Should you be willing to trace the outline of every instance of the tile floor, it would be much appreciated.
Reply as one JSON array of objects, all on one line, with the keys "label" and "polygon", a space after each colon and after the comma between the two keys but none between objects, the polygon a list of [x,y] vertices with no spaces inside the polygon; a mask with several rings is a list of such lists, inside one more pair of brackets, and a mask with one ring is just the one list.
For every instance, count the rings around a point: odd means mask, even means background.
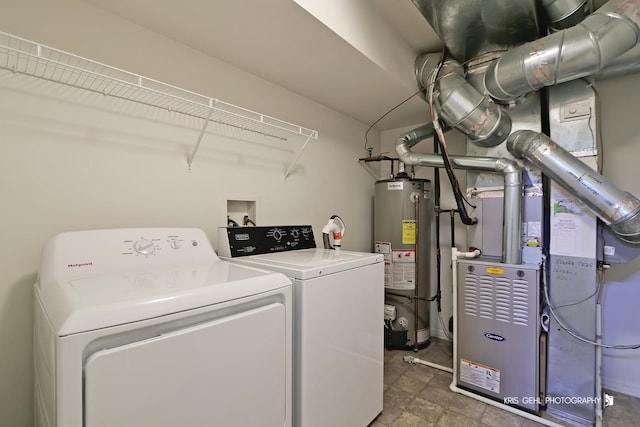
[{"label": "tile floor", "polygon": [[[368,427],[454,427],[458,426],[471,427],[534,427],[540,424],[468,397],[450,391],[451,374],[428,366],[417,364],[410,365],[402,360],[405,355],[410,355],[439,365],[452,367],[452,345],[449,341],[434,339],[430,346],[416,353],[412,351],[385,351],[384,392],[384,410]],[[640,399],[610,392],[615,398],[615,404],[605,409],[603,427],[635,427],[640,425]],[[544,417],[563,425],[572,426],[576,425],[564,420],[556,419],[545,413]]]}]

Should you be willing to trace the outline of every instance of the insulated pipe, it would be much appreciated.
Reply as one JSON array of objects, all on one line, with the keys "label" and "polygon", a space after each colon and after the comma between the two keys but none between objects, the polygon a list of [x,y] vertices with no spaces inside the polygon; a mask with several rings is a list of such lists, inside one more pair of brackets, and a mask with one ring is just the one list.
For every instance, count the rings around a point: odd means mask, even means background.
[{"label": "insulated pipe", "polygon": [[[510,264],[522,264],[522,254],[520,240],[522,223],[523,181],[522,170],[513,160],[505,158],[477,157],[469,156],[450,156],[451,164],[453,168],[468,170],[492,172],[502,174],[504,178],[503,229],[502,262]],[[411,152],[410,148],[421,140],[433,135],[433,125],[429,123],[406,133],[399,137],[396,143],[396,151],[401,161],[405,164],[440,168],[444,166],[444,161],[440,155],[434,154]]]},{"label": "insulated pipe", "polygon": [[606,65],[622,54],[635,46],[640,39],[640,0],[611,0],[576,26],[560,31],[510,50],[489,66],[484,77],[486,89],[493,98],[505,102],[514,100],[527,93],[545,87],[595,74]]},{"label": "insulated pipe", "polygon": [[521,130],[513,133],[507,140],[507,148],[515,157],[524,159],[539,169],[585,204],[588,208],[615,232],[622,241],[634,244],[640,244],[640,201],[634,196],[619,189],[605,178],[551,140],[548,136],[537,132],[526,130]]},{"label": "insulated pipe", "polygon": [[[498,105],[494,103],[488,95],[483,95],[466,80],[460,64],[453,60],[447,60],[441,67],[434,90],[438,92],[434,105],[440,116],[448,126],[454,127],[464,133],[474,143],[483,147],[490,147],[498,145],[506,139],[511,129],[511,120]],[[416,79],[421,87],[428,88],[431,75],[440,61],[435,59],[437,54],[427,54],[419,57],[416,61]]]}]

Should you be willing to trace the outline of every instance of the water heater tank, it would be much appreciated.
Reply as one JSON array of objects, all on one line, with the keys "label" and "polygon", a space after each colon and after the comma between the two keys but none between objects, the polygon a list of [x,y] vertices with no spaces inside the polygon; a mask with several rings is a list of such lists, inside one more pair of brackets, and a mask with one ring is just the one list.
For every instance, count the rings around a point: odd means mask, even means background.
[{"label": "water heater tank", "polygon": [[425,300],[430,297],[431,221],[433,211],[429,180],[412,178],[398,175],[394,178],[376,182],[374,208],[374,235],[376,252],[385,254],[385,304],[395,306],[395,319],[386,319],[386,348],[405,349],[425,348],[430,343],[429,315],[429,302]]}]

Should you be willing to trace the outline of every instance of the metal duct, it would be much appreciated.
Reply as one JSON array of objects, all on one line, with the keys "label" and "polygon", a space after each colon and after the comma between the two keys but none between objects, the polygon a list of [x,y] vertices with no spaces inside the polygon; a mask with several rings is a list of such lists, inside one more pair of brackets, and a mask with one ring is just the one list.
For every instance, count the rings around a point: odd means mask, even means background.
[{"label": "metal duct", "polygon": [[[504,190],[502,262],[510,264],[522,264],[521,236],[523,191],[523,179],[522,170],[513,160],[505,158],[478,157],[468,156],[455,156],[450,156],[451,163],[453,168],[468,170],[492,172],[502,174],[504,178]],[[444,167],[444,162],[440,154],[418,153],[411,152],[410,148],[422,140],[434,134],[433,124],[429,123],[401,135],[396,142],[396,151],[401,161],[408,165],[414,165],[440,168]]]},{"label": "metal duct", "polygon": [[543,0],[542,5],[545,9],[549,18],[551,28],[555,30],[559,30],[571,27],[582,21],[590,12],[590,4],[589,0]]},{"label": "metal duct", "polygon": [[453,57],[462,62],[489,51],[518,45],[538,38],[538,27],[536,19],[536,0],[455,0],[412,0],[415,5],[444,43]]},{"label": "metal duct", "polygon": [[[465,78],[460,64],[453,60],[448,60],[442,66],[435,89],[438,95],[435,99],[434,105],[440,116],[448,126],[454,127],[467,135],[470,141],[482,147],[491,147],[502,143],[507,137],[511,129],[511,120],[488,95],[483,95],[474,88]],[[416,59],[416,78],[420,86],[424,88],[428,87],[430,76],[439,63],[439,54],[426,54]]]},{"label": "metal duct", "polygon": [[617,58],[602,69],[593,77],[597,80],[602,80],[637,73],[640,71],[640,44],[636,45],[636,46]]},{"label": "metal duct", "polygon": [[569,191],[588,207],[624,241],[633,244],[640,244],[640,200],[629,193],[619,189],[602,176],[551,140],[548,136],[534,131],[522,130],[513,133],[507,140],[507,147],[510,153],[519,158],[523,158],[538,168],[561,186]]},{"label": "metal duct", "polygon": [[509,51],[489,66],[485,75],[485,85],[491,97],[503,101],[510,101],[539,88],[595,74],[617,57],[636,45],[640,38],[640,0],[611,0],[576,26],[557,32]]}]

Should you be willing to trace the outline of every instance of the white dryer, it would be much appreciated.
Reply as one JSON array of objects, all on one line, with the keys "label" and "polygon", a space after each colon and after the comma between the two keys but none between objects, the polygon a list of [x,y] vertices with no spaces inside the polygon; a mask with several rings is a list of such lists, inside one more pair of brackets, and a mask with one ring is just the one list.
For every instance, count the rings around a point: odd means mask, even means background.
[{"label": "white dryer", "polygon": [[35,286],[35,426],[83,427],[268,426],[292,426],[292,289],[290,280],[281,274],[245,267],[220,260],[214,252],[204,232],[197,229],[143,228],[70,232],[55,236],[45,245],[39,279]]},{"label": "white dryer", "polygon": [[384,266],[382,254],[316,249],[311,226],[279,226],[275,227],[236,227],[220,228],[218,252],[221,257],[231,259],[234,263],[283,273],[293,281],[294,308],[294,426],[299,427],[366,427],[383,410],[383,380]]}]

